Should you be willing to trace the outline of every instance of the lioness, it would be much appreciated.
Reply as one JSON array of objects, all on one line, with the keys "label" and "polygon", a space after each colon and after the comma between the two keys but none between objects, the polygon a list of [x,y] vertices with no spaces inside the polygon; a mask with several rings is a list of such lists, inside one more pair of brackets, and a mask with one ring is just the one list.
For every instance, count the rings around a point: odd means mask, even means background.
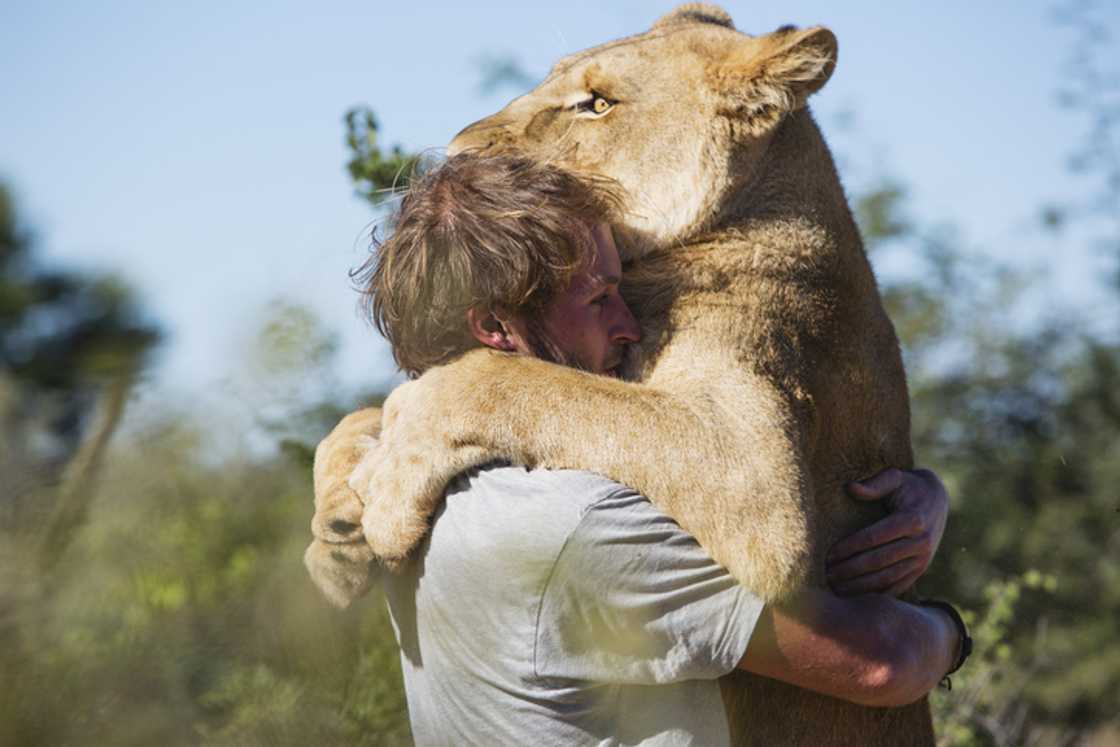
[{"label": "lioness", "polygon": [[[827,148],[804,103],[833,73],[836,39],[827,29],[781,30],[755,38],[736,32],[726,12],[711,6],[685,5],[659,20],[650,31],[564,58],[537,89],[459,133],[450,149],[514,149],[588,173],[612,177],[627,192],[629,209],[617,234],[628,260],[623,292],[642,324],[643,338],[627,368],[636,385],[487,351],[473,352],[398,389],[386,403],[381,443],[355,471],[352,482],[366,501],[369,549],[389,564],[405,556],[422,537],[447,482],[461,471],[500,456],[531,465],[588,469],[609,476],[646,494],[746,585],[768,599],[778,599],[801,583],[823,585],[824,550],[873,516],[843,496],[841,485],[889,466],[911,467],[907,394],[899,350]],[[743,744],[933,744],[927,703],[889,710],[861,707],[741,673],[723,679],[733,741]],[[376,432],[376,411],[350,417],[321,447],[316,472],[319,535],[352,536],[356,504],[344,484],[362,436]]]}]

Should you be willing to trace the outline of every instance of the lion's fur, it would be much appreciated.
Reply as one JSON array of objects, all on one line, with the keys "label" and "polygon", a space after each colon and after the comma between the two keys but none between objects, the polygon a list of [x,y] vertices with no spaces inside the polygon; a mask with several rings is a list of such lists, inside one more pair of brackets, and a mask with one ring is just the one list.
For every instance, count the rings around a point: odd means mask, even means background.
[{"label": "lion's fur", "polygon": [[375,557],[372,548],[365,542],[361,529],[363,506],[347,483],[352,472],[380,431],[381,411],[377,408],[368,408],[347,415],[317,447],[314,460],[313,479],[315,498],[315,512],[312,522],[313,540],[305,552],[304,561],[315,583],[332,604],[344,608],[367,591],[372,583],[371,565]]},{"label": "lion's fur", "polygon": [[[720,8],[690,4],[671,13],[646,32],[563,58],[538,88],[458,134],[450,149],[515,149],[577,170],[616,178],[630,198],[629,211],[615,231],[628,261],[623,291],[644,327],[630,370],[642,383],[621,382],[491,351],[475,351],[400,388],[387,400],[381,444],[361,462],[350,483],[368,498],[362,524],[373,552],[390,564],[403,558],[422,538],[447,482],[457,472],[500,456],[531,465],[590,469],[637,488],[675,519],[745,585],[772,601],[804,583],[822,584],[825,548],[874,516],[843,496],[842,485],[888,466],[911,467],[908,402],[900,353],[827,147],[803,103],[828,80],[835,63],[836,40],[827,29],[785,30],[753,38],[739,33]],[[926,701],[904,709],[868,709],[741,673],[725,678],[725,697],[736,744],[933,744]],[[572,115],[571,102],[591,91],[618,103],[599,120]],[[330,505],[354,500],[341,488]]]}]

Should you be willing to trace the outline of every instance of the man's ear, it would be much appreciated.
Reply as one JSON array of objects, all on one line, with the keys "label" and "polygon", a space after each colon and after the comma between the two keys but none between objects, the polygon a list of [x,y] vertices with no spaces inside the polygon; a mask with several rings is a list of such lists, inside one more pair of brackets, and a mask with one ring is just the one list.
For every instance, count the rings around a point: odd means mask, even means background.
[{"label": "man's ear", "polygon": [[746,119],[751,132],[760,134],[776,124],[783,116],[804,106],[807,98],[825,85],[835,69],[838,47],[835,35],[824,26],[806,29],[785,28],[761,37],[746,39],[724,62],[717,71],[714,83],[718,93],[726,98],[729,110]]},{"label": "man's ear", "polygon": [[481,343],[486,346],[494,349],[513,352],[516,348],[505,323],[496,317],[493,312],[477,308],[470,308],[467,313],[468,321],[472,335]]}]

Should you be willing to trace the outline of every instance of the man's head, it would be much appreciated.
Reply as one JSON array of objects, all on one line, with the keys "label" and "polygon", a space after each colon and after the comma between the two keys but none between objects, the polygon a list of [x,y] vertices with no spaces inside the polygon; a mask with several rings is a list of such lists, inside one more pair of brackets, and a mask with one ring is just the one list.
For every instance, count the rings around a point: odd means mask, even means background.
[{"label": "man's head", "polygon": [[617,199],[608,184],[593,184],[562,169],[515,156],[482,156],[468,154],[455,156],[413,181],[395,216],[395,230],[361,272],[372,321],[391,344],[399,366],[413,376],[479,345],[530,354],[600,373],[614,373],[625,345],[638,339],[638,326],[617,291],[621,267],[607,221],[617,209]]},{"label": "man's head", "polygon": [[503,318],[476,308],[467,312],[473,336],[487,346],[531,355],[599,374],[617,375],[626,345],[638,341],[640,332],[636,321],[619,292],[621,265],[609,224],[598,223],[591,226],[581,226],[579,231],[588,233],[592,245],[590,256],[564,287],[536,314],[513,313]]}]

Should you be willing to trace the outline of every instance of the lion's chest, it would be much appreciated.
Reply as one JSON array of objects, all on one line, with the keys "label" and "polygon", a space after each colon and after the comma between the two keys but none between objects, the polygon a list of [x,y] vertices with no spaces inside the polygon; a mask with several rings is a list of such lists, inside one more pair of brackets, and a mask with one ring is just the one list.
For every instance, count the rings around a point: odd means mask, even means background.
[{"label": "lion's chest", "polygon": [[643,338],[637,347],[640,370],[649,373],[678,346],[694,356],[696,350],[707,350],[736,364],[805,389],[807,378],[831,345],[836,324],[837,287],[811,263],[766,259],[766,254],[696,249],[652,257],[627,270],[622,291],[642,325]]},{"label": "lion's chest", "polygon": [[909,417],[904,374],[893,330],[877,298],[856,298],[859,288],[874,290],[873,279],[851,277],[857,268],[843,271],[817,243],[814,251],[793,252],[794,258],[765,247],[751,252],[704,251],[691,248],[673,256],[658,256],[633,268],[623,289],[644,329],[635,368],[644,381],[671,388],[695,369],[710,377],[715,370],[722,381],[735,376],[737,371],[759,376],[772,384],[804,435],[803,449],[810,462],[827,538],[866,522],[868,517],[853,511],[841,488],[846,481],[866,476],[886,466],[910,466]]}]

